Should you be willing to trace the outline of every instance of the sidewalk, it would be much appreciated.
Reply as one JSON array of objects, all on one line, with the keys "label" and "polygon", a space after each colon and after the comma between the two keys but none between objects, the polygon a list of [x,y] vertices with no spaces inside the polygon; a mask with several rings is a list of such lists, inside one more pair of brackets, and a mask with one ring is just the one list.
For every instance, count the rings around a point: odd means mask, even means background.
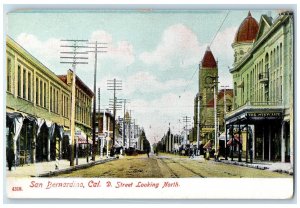
[{"label": "sidewalk", "polygon": [[242,166],[264,170],[272,171],[274,172],[285,173],[291,175],[293,175],[293,169],[290,163],[275,162],[269,161],[260,161],[254,160],[253,163],[246,163],[246,161],[238,162],[238,158],[234,158],[232,162],[230,157],[228,160],[223,159],[225,158],[220,158],[218,162],[221,162],[227,164]]},{"label": "sidewalk", "polygon": [[6,166],[6,177],[44,177],[53,175],[66,172],[70,172],[74,170],[85,168],[98,164],[104,163],[113,160],[117,159],[113,157],[109,158],[105,158],[107,157],[100,158],[100,156],[96,156],[95,161],[91,161],[91,156],[89,159],[89,163],[87,163],[87,158],[78,158],[78,165],[76,165],[76,159],[74,160],[75,166],[73,167],[70,166],[70,161],[65,159],[61,160],[58,161],[58,169],[56,169],[56,161],[45,162],[41,162],[33,164],[26,164],[22,166],[12,167],[12,171],[8,171],[8,169]]}]

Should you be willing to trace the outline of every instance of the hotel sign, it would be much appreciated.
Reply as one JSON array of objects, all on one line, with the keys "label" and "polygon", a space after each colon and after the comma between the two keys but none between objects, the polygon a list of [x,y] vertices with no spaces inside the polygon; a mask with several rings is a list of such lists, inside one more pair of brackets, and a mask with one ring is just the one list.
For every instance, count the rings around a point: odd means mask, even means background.
[{"label": "hotel sign", "polygon": [[282,115],[282,113],[280,112],[265,112],[267,113],[259,112],[254,112],[252,113],[247,113],[247,116],[252,117],[281,117]]}]

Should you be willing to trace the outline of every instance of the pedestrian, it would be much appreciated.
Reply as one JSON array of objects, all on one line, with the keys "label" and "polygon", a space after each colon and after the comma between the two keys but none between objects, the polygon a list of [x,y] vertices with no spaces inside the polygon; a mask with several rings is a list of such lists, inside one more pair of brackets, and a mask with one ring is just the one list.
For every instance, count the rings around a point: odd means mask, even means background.
[{"label": "pedestrian", "polygon": [[10,148],[8,148],[7,151],[7,160],[9,171],[13,170],[12,169],[13,164],[15,155],[14,156],[14,151]]},{"label": "pedestrian", "polygon": [[149,159],[149,154],[150,150],[148,147],[147,151],[147,155]]}]

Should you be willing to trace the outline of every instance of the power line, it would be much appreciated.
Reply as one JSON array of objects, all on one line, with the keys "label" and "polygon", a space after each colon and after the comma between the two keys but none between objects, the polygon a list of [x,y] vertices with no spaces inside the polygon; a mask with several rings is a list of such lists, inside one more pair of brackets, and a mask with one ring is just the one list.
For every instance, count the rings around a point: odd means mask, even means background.
[{"label": "power line", "polygon": [[[218,29],[213,38],[210,44],[208,45],[210,46],[212,45],[216,37],[223,25],[230,12],[230,10],[228,10],[227,13]],[[196,68],[190,80],[189,79],[189,84],[187,86],[184,90],[184,93],[189,86],[190,86],[191,82],[195,75],[197,70],[199,69],[197,68]]]},{"label": "power line", "polygon": [[214,37],[211,42],[209,46],[211,46],[213,43],[216,37],[223,25],[226,19],[230,12],[230,10],[228,10],[226,15],[223,20],[220,26],[214,36]]}]

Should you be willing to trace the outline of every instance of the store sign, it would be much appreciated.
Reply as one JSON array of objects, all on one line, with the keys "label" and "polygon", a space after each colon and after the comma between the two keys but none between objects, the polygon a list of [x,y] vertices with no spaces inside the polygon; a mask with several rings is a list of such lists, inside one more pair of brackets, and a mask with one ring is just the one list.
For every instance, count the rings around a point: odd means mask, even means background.
[{"label": "store sign", "polygon": [[213,125],[201,125],[201,128],[210,128],[208,129],[213,128],[214,130],[215,126]]},{"label": "store sign", "polygon": [[259,112],[255,112],[253,113],[247,113],[247,116],[252,117],[281,117],[282,115],[282,113],[280,112],[269,112],[263,113],[261,112],[257,113]]}]

